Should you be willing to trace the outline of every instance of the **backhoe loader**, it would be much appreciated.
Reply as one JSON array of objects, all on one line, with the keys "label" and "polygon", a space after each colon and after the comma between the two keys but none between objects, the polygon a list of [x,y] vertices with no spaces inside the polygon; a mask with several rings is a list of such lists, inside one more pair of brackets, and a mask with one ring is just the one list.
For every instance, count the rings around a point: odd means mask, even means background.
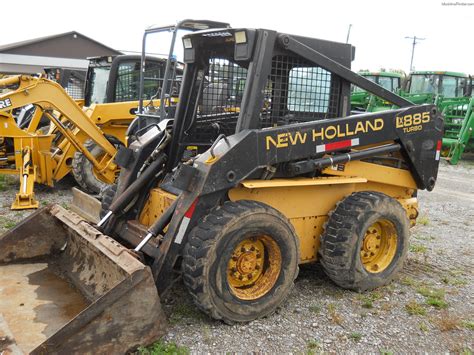
[{"label": "backhoe loader", "polygon": [[[389,283],[402,267],[408,251],[409,229],[418,216],[417,189],[433,190],[437,178],[444,118],[434,105],[415,105],[349,70],[355,51],[351,45],[259,29],[225,28],[200,31],[183,37],[185,69],[175,117],[161,120],[138,133],[129,146],[120,148],[113,162],[122,168],[111,200],[103,203],[103,218],[95,225],[57,205],[41,209],[0,238],[0,312],[8,348],[34,353],[122,353],[140,344],[146,344],[164,333],[167,321],[160,307],[160,298],[181,276],[196,306],[211,317],[228,323],[245,322],[271,314],[288,296],[301,264],[320,261],[327,275],[339,286],[361,292]],[[396,110],[350,115],[350,87],[352,83],[400,107]],[[222,106],[221,97],[206,87],[234,78],[244,81],[239,103],[231,102],[216,113],[202,107],[214,99]],[[138,119],[149,120],[148,115],[139,115]]]},{"label": "backhoe loader", "polygon": [[[99,193],[105,182],[113,183],[116,175],[111,173],[106,179],[101,172],[110,162],[118,145],[125,144],[125,133],[135,116],[138,105],[138,81],[141,56],[117,56],[111,64],[114,70],[108,69],[111,80],[101,82],[104,78],[91,77],[89,87],[93,94],[86,97],[87,107],[83,108],[57,83],[42,77],[17,76],[0,80],[0,86],[11,89],[0,96],[0,101],[5,103],[0,109],[0,173],[21,175],[20,190],[12,206],[13,209],[37,208],[39,203],[34,196],[33,187],[35,182],[52,186],[71,171],[80,186],[90,193]],[[155,77],[154,88],[156,92],[160,84],[158,75],[162,75],[167,60],[156,58],[147,62],[147,74]],[[29,117],[16,120],[11,111],[24,107],[32,107]],[[97,104],[90,99],[97,100],[100,90],[106,93]],[[94,64],[89,72],[98,69]]]},{"label": "backhoe loader", "polygon": [[[145,32],[144,41],[148,34],[162,32],[173,32],[168,58],[164,59],[147,56],[145,50],[142,56],[130,55],[91,58],[86,82],[84,115],[67,96],[66,92],[43,78],[18,77],[14,79],[0,81],[0,87],[15,88],[0,96],[0,100],[13,104],[0,106],[0,173],[21,175],[20,191],[12,205],[12,209],[37,208],[39,204],[34,195],[33,188],[35,182],[53,186],[54,181],[58,181],[71,172],[82,189],[89,193],[99,194],[106,184],[113,182],[113,175],[108,170],[116,167],[111,160],[118,146],[125,144],[125,134],[128,129],[131,136],[134,130],[133,120],[137,111],[160,111],[161,116],[174,114],[173,110],[179,89],[179,79],[182,74],[182,67],[174,58],[173,51],[178,31],[192,32],[200,29],[230,27],[227,23],[202,20],[184,20],[175,25],[149,29]],[[24,104],[38,107],[31,116],[19,128],[10,112]],[[37,94],[43,98],[47,98],[47,102],[34,101],[33,96],[24,96],[26,92],[43,90],[46,86],[53,88],[54,96],[46,96],[42,93]],[[93,131],[77,129],[77,122],[86,119],[96,124],[101,132],[88,126]],[[94,140],[94,136],[105,136],[100,142]],[[53,123],[48,130],[43,124]],[[68,116],[64,111],[67,105],[67,113],[76,116]],[[14,96],[22,98],[11,101]],[[63,132],[70,127],[69,134]],[[59,121],[64,127],[58,126]],[[104,176],[106,170],[108,177]]]}]

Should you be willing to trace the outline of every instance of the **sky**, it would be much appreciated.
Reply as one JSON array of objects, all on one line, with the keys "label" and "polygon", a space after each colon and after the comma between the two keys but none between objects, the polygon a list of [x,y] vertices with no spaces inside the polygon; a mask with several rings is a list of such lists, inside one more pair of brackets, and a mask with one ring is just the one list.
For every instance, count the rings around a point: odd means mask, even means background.
[{"label": "sky", "polygon": [[[150,1],[142,0],[125,1],[94,0],[65,1],[47,0],[24,0],[8,2],[8,16],[2,16],[2,29],[0,33],[0,45],[75,30],[117,50],[140,51],[143,32],[148,27],[172,24],[185,18],[214,20],[228,22],[234,27],[265,28],[282,32],[342,42],[346,41],[349,25],[352,25],[349,41],[356,49],[356,57],[352,64],[352,70],[400,69],[409,72],[412,47],[412,41],[405,36],[426,38],[415,46],[414,69],[419,70],[449,70],[474,74],[472,38],[474,31],[474,0],[460,0],[457,5],[443,5],[443,3],[456,3],[456,0],[414,0],[410,1],[360,0],[305,0],[278,1],[258,0],[221,1],[211,0]],[[464,1],[467,5],[459,5]]]}]

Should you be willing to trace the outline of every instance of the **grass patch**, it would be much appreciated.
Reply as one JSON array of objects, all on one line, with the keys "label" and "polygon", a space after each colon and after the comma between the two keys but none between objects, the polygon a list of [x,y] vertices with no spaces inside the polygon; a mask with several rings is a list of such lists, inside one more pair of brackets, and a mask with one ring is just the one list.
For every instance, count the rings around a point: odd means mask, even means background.
[{"label": "grass patch", "polygon": [[434,307],[440,309],[444,309],[448,308],[448,306],[447,302],[441,299],[430,297],[429,296],[426,300],[426,304]]},{"label": "grass patch", "polygon": [[160,341],[158,341],[147,347],[138,347],[138,354],[143,355],[185,355],[190,354],[190,350],[186,347],[182,346],[178,346],[178,345],[172,342],[168,343]]},{"label": "grass patch", "polygon": [[412,278],[408,276],[400,280],[400,283],[403,285],[412,287],[417,285],[419,283]]},{"label": "grass patch", "polygon": [[15,179],[8,175],[0,175],[0,191],[4,191],[6,190],[10,187],[16,184],[16,183]]},{"label": "grass patch", "polygon": [[411,315],[419,315],[423,316],[426,315],[426,310],[424,306],[414,300],[412,300],[405,305],[405,308],[408,314]]},{"label": "grass patch", "polygon": [[349,338],[356,342],[358,342],[362,339],[363,335],[361,333],[355,332],[353,332],[349,334]]},{"label": "grass patch", "polygon": [[418,288],[417,287],[417,292],[423,296],[426,297],[430,297],[439,299],[443,299],[445,294],[445,292],[443,289],[439,289],[423,286]]},{"label": "grass patch", "polygon": [[343,320],[342,316],[336,311],[336,305],[331,303],[332,304],[328,304],[327,308],[330,317],[334,324],[341,325]]},{"label": "grass patch", "polygon": [[390,350],[380,350],[380,355],[394,355],[394,352]]},{"label": "grass patch", "polygon": [[424,286],[419,288],[418,287],[417,292],[426,298],[425,302],[426,304],[434,307],[440,309],[445,309],[448,307],[448,303],[444,300],[445,294],[445,290],[441,289],[432,288]]},{"label": "grass patch", "polygon": [[0,224],[2,228],[7,229],[7,230],[12,228],[18,223],[13,220],[5,217],[0,217]]},{"label": "grass patch", "polygon": [[423,245],[417,244],[410,244],[409,249],[410,252],[423,254],[427,252],[427,247]]},{"label": "grass patch", "polygon": [[169,322],[172,324],[176,324],[180,323],[186,319],[195,319],[199,320],[203,319],[203,315],[197,308],[192,305],[186,304],[180,304],[176,305],[170,317],[169,318]]},{"label": "grass patch", "polygon": [[462,323],[460,317],[444,312],[441,316],[440,318],[432,319],[432,323],[433,323],[437,326],[439,330],[443,331],[450,331],[458,329],[462,326]]},{"label": "grass patch", "polygon": [[457,286],[464,286],[468,283],[467,282],[465,279],[456,277],[443,276],[441,279],[442,282],[448,285]]},{"label": "grass patch", "polygon": [[364,295],[360,295],[357,297],[361,302],[362,303],[361,305],[363,308],[372,309],[374,305],[372,304],[376,301],[382,298],[383,295],[379,292],[375,291]]},{"label": "grass patch", "polygon": [[308,350],[316,350],[320,349],[321,345],[320,342],[319,342],[315,340],[309,340],[306,345]]},{"label": "grass patch", "polygon": [[419,325],[419,329],[424,332],[428,332],[429,329],[427,325],[425,324],[427,323],[421,322]]},{"label": "grass patch", "polygon": [[6,176],[4,175],[0,175],[0,191],[5,191],[6,189]]},{"label": "grass patch", "polygon": [[424,215],[420,217],[417,221],[417,223],[423,225],[423,226],[427,226],[430,222],[429,218],[427,217],[429,216]]},{"label": "grass patch", "polygon": [[470,330],[474,330],[474,321],[463,321],[462,324],[463,327]]},{"label": "grass patch", "polygon": [[317,304],[313,304],[308,307],[308,310],[313,313],[318,314],[320,313],[322,308],[321,305]]}]

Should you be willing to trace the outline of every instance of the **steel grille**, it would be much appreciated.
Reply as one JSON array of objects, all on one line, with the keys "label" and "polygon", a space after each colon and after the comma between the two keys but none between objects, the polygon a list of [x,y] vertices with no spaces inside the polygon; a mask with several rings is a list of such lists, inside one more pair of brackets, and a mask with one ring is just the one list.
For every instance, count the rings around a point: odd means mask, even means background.
[{"label": "steel grille", "polygon": [[329,72],[300,58],[288,56],[278,55],[272,59],[272,70],[266,85],[264,107],[262,111],[262,127],[271,127],[312,120],[338,117],[338,104],[340,92],[340,79]]},{"label": "steel grille", "polygon": [[76,99],[83,99],[84,97],[84,88],[85,82],[79,78],[76,77],[72,75],[69,79],[67,84],[66,91],[71,98]]},{"label": "steel grille", "polygon": [[242,96],[244,92],[247,73],[247,69],[238,65],[238,64],[222,58],[210,58],[207,70],[204,74],[198,108],[196,114],[196,132],[195,137],[198,142],[211,142],[221,133],[228,135],[234,134],[237,121],[240,111]]}]

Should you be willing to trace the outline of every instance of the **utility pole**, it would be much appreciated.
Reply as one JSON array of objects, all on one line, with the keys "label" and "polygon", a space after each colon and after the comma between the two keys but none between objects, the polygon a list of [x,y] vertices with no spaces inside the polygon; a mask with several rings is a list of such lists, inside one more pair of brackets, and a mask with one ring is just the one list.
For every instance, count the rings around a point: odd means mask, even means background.
[{"label": "utility pole", "polygon": [[413,37],[407,36],[406,35],[405,39],[411,39],[413,40],[412,45],[412,50],[410,66],[410,72],[413,71],[413,63],[415,48],[416,44],[418,44],[417,40],[422,41],[420,40],[424,40],[427,38],[422,38],[414,36]]},{"label": "utility pole", "polygon": [[351,30],[352,24],[349,24],[347,35],[346,39],[346,43],[349,43],[350,32]]}]

